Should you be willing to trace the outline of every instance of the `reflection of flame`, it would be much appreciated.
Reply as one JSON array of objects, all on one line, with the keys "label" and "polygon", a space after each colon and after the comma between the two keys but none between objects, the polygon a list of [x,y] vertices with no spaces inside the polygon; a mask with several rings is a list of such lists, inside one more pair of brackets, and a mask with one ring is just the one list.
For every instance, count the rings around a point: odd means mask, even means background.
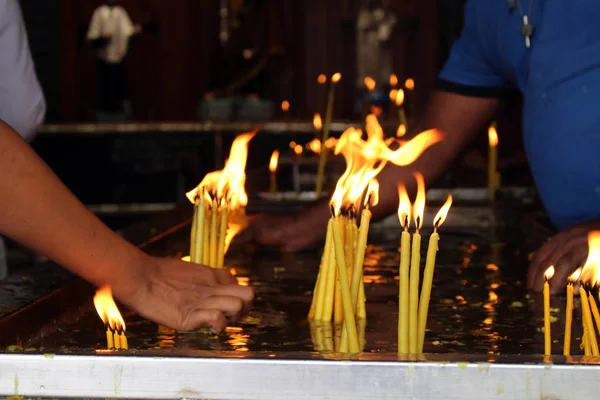
[{"label": "reflection of flame", "polygon": [[321,117],[319,113],[315,113],[313,119],[313,125],[317,131],[321,130],[322,128],[322,121]]},{"label": "reflection of flame", "polygon": [[600,275],[599,277],[600,269],[600,231],[593,231],[588,233],[588,241],[589,251],[587,259],[582,269],[580,280],[593,286],[600,282]]},{"label": "reflection of flame", "polygon": [[414,90],[415,86],[415,83],[413,79],[411,78],[407,78],[405,82],[405,87],[406,89],[411,91]]},{"label": "reflection of flame", "polygon": [[376,85],[376,81],[372,78],[368,76],[364,79],[364,83],[367,88],[369,91],[373,91],[375,89]]},{"label": "reflection of flame", "polygon": [[400,107],[401,106],[403,105],[405,96],[404,91],[403,89],[398,89],[396,93],[395,102],[396,106]]},{"label": "reflection of flame", "polygon": [[122,332],[126,330],[125,323],[113,299],[111,288],[107,286],[97,290],[93,299],[96,310],[101,319],[106,326],[111,328],[112,331]]},{"label": "reflection of flame", "polygon": [[289,111],[290,107],[290,105],[289,101],[285,100],[281,103],[281,110],[285,112]]},{"label": "reflection of flame", "polygon": [[399,203],[398,212],[398,216],[401,226],[406,229],[410,226],[411,214],[411,203],[406,188],[404,184],[400,184],[398,187]]},{"label": "reflection of flame", "polygon": [[550,280],[553,276],[555,272],[555,270],[554,266],[551,266],[545,271],[544,276],[546,281]]},{"label": "reflection of flame", "polygon": [[270,172],[274,172],[277,170],[279,157],[279,150],[276,150],[272,153],[269,164],[269,168]]},{"label": "reflection of flame", "polygon": [[390,75],[390,80],[389,82],[392,87],[397,85],[398,83],[398,79],[395,73]]},{"label": "reflection of flame", "polygon": [[489,146],[494,147],[496,147],[498,144],[498,135],[496,130],[494,126],[490,126],[488,130],[488,132]]},{"label": "reflection of flame", "polygon": [[331,79],[331,82],[334,84],[338,83],[342,77],[342,74],[338,72],[334,74]]},{"label": "reflection of flame", "polygon": [[423,226],[423,218],[426,198],[425,197],[425,183],[423,175],[419,172],[415,172],[414,175],[417,182],[417,195],[413,207],[412,217],[413,217],[417,231]]},{"label": "reflection of flame", "polygon": [[319,84],[325,84],[327,80],[327,78],[325,74],[320,74],[319,76],[318,74],[318,78],[317,80]]},{"label": "reflection of flame", "polygon": [[367,190],[367,194],[365,198],[365,205],[376,206],[379,202],[379,183],[377,179],[372,179],[369,183]]},{"label": "reflection of flame", "polygon": [[397,129],[396,136],[397,137],[401,137],[405,135],[407,130],[405,125],[404,124],[400,124]]},{"label": "reflection of flame", "polygon": [[441,208],[437,214],[434,219],[434,226],[436,229],[440,227],[445,221],[453,201],[452,195],[448,195],[448,197],[445,203]]}]

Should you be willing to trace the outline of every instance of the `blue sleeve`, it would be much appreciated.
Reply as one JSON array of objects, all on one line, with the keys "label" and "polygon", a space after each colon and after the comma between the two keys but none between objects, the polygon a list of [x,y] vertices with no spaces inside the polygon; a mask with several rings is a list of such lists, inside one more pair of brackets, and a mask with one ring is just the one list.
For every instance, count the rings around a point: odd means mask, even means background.
[{"label": "blue sleeve", "polygon": [[469,0],[465,7],[464,27],[460,36],[453,46],[449,57],[439,76],[438,83],[438,88],[442,90],[480,97],[502,97],[503,92],[513,92],[513,87],[501,76],[494,70],[495,60],[491,59],[489,49],[492,42],[493,28],[486,23],[494,12],[490,5],[490,0]]}]

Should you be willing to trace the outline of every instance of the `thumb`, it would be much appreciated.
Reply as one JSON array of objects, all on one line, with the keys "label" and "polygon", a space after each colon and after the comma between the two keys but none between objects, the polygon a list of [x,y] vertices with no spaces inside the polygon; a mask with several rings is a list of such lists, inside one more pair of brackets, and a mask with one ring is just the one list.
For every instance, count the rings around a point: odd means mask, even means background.
[{"label": "thumb", "polygon": [[200,310],[195,310],[189,313],[185,321],[181,330],[184,331],[189,331],[197,329],[201,327],[210,327],[211,331],[215,333],[220,333],[227,327],[227,319],[221,311],[217,310],[210,310],[198,309]]}]

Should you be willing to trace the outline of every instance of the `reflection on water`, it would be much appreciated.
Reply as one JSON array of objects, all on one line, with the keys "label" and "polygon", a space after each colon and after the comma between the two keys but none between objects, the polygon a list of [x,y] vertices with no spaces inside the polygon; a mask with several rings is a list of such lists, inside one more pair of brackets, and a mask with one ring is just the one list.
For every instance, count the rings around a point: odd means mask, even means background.
[{"label": "reflection on water", "polygon": [[[452,230],[448,228],[440,232],[441,238],[424,349],[426,353],[537,354],[543,351],[543,335],[539,330],[542,322],[541,295],[528,296],[523,284],[526,274],[528,249],[520,249],[519,232],[492,232],[480,230]],[[159,349],[164,348],[221,350],[242,352],[253,351],[312,351],[333,352],[339,347],[339,328],[330,324],[310,325],[306,318],[320,260],[318,252],[286,254],[263,248],[247,248],[244,253],[231,251],[227,263],[240,283],[253,286],[256,290],[255,308],[243,320],[229,327],[219,336],[204,330],[193,332],[178,332],[149,322],[131,313],[125,313],[130,347],[140,349]],[[367,301],[367,321],[359,321],[359,332],[365,352],[396,352],[398,304],[398,230],[388,229],[370,234],[370,244],[366,253],[364,278]],[[61,331],[44,338],[38,345],[53,349],[82,348],[102,349],[105,330],[93,309],[74,326],[61,327]],[[553,330],[556,334],[555,353],[559,353],[562,345],[562,328],[559,321]],[[187,237],[169,237],[171,249],[184,248]],[[553,307],[564,310],[564,298],[553,298]],[[575,328],[573,335],[574,348],[580,335]]]}]

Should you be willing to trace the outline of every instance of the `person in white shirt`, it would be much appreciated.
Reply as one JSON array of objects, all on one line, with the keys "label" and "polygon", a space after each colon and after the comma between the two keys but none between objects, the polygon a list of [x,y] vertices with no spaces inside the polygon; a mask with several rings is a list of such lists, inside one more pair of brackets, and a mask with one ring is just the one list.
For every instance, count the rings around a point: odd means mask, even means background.
[{"label": "person in white shirt", "polygon": [[127,83],[126,77],[125,62],[131,37],[141,31],[140,25],[134,25],[125,9],[119,5],[117,0],[110,0],[105,2],[94,11],[88,31],[87,38],[96,52],[97,58],[96,72],[97,76],[97,108],[100,113],[115,114],[122,114],[125,110],[126,91]]},{"label": "person in white shirt", "polygon": [[46,105],[44,95],[36,74],[28,42],[25,26],[20,7],[17,0],[0,0],[0,117],[26,140],[30,143],[35,137],[37,129],[44,121],[46,110]]}]

